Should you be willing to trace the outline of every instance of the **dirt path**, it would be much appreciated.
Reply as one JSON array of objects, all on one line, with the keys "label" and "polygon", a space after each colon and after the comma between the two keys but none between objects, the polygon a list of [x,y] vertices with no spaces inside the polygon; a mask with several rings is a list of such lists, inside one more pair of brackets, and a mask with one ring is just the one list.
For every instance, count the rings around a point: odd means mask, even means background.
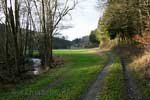
[{"label": "dirt path", "polygon": [[80,96],[78,100],[98,100],[99,92],[100,91],[102,86],[103,86],[105,76],[107,75],[108,71],[108,70],[110,66],[113,62],[113,58],[114,58],[112,54],[110,52],[109,56],[109,60],[106,66],[104,66],[103,70],[99,73],[96,79],[86,91]]},{"label": "dirt path", "polygon": [[144,99],[141,93],[137,87],[134,80],[131,75],[131,73],[127,67],[127,63],[126,59],[122,58],[121,61],[122,61],[123,71],[124,80],[125,86],[125,90],[127,98],[125,99],[130,100],[144,100]]}]

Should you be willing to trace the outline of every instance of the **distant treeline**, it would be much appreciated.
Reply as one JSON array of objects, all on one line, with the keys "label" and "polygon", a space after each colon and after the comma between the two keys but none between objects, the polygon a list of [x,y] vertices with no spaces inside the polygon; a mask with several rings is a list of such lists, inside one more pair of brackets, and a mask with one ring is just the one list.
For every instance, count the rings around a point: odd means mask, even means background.
[{"label": "distant treeline", "polygon": [[[54,37],[53,38],[53,49],[61,49],[76,48],[88,48],[97,47],[98,46],[98,42],[97,44],[93,43],[90,42],[89,36],[85,36],[81,38],[77,38],[71,41],[69,40],[65,40],[64,38]],[[0,24],[0,35],[2,36],[5,32],[5,25],[4,24]],[[33,41],[28,41],[32,43],[29,44],[32,44],[33,49],[37,49],[36,46],[38,42],[37,43],[33,43]],[[1,37],[0,36],[0,40],[4,40],[2,39],[1,38],[3,37]],[[41,35],[40,32],[39,35]],[[37,35],[36,36],[37,38]]]},{"label": "distant treeline", "polygon": [[83,36],[82,38],[78,38],[73,40],[72,43],[71,48],[91,48],[98,47],[99,46],[99,42],[95,42],[91,41],[91,36]]},{"label": "distant treeline", "polygon": [[91,41],[89,36],[85,36],[81,38],[77,38],[71,41],[63,39],[64,38],[60,38],[54,37],[53,40],[53,49],[60,49],[75,48],[89,48],[98,47],[99,45],[98,41],[97,43],[94,43]]},{"label": "distant treeline", "polygon": [[53,40],[53,49],[66,49],[71,47],[72,43],[71,41],[60,38],[54,37]]}]

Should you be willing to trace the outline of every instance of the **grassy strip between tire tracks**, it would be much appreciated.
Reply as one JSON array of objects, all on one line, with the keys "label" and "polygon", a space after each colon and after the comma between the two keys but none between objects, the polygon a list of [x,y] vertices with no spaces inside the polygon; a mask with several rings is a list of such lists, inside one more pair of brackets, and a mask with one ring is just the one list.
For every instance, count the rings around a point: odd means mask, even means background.
[{"label": "grassy strip between tire tracks", "polygon": [[106,77],[104,81],[104,85],[101,91],[100,90],[99,100],[125,100],[124,93],[124,83],[122,71],[122,68],[119,58],[116,57],[113,63],[110,67],[109,72],[108,70],[108,75]]}]

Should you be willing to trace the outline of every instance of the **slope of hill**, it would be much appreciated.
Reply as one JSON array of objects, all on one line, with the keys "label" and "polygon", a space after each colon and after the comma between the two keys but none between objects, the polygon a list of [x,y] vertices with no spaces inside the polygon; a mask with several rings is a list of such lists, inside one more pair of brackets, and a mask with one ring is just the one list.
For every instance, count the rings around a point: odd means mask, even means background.
[{"label": "slope of hill", "polygon": [[56,49],[66,49],[71,47],[72,43],[71,41],[60,38],[54,37],[53,40],[53,48]]}]

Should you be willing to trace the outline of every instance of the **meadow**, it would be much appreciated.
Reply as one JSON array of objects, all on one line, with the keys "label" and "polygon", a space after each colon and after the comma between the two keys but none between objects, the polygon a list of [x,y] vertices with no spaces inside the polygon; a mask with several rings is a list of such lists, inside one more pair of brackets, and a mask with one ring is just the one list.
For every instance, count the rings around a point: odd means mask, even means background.
[{"label": "meadow", "polygon": [[[49,70],[49,71],[34,78],[29,82],[25,82],[14,85],[9,85],[4,87],[0,87],[0,100],[24,100],[26,98],[32,98],[33,96],[37,99],[35,100],[76,100],[86,89],[90,84],[96,77],[96,76],[102,69],[107,60],[107,54],[99,55],[95,52],[89,49],[74,49],[68,50],[70,49],[66,50],[54,50],[55,57],[56,56],[60,56],[64,58],[64,65],[58,66],[55,68]],[[52,86],[50,85],[53,84]]]}]

